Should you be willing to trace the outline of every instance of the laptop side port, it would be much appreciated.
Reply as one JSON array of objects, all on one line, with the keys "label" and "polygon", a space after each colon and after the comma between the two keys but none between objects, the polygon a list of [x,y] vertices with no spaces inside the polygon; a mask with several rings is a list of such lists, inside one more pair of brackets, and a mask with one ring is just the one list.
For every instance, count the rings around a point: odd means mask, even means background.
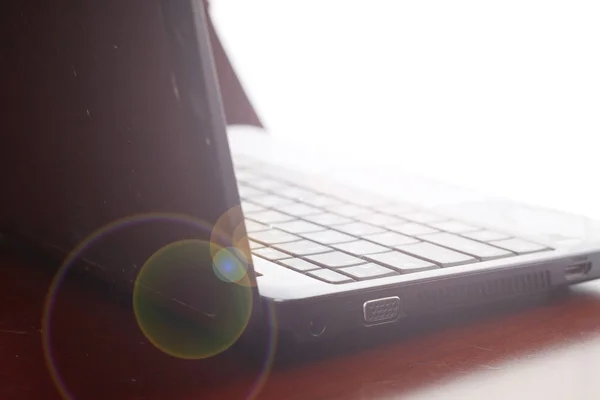
[{"label": "laptop side port", "polygon": [[581,262],[569,265],[565,269],[565,279],[568,281],[574,281],[582,279],[586,277],[590,271],[592,266],[592,262],[586,261],[588,262]]},{"label": "laptop side port", "polygon": [[312,337],[319,337],[324,334],[327,328],[327,326],[323,320],[323,319],[322,319],[318,317],[312,319],[309,323],[309,331]]},{"label": "laptop side port", "polygon": [[399,297],[395,296],[383,298],[368,301],[363,304],[364,325],[375,325],[394,322],[399,318],[401,302]]}]

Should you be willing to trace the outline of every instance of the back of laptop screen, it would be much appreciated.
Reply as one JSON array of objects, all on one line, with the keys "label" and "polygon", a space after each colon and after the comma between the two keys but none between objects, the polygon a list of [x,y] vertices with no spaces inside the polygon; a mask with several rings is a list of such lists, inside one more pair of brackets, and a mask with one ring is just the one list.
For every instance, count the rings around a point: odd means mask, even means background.
[{"label": "back of laptop screen", "polygon": [[[0,179],[4,190],[0,215],[0,228],[65,252],[76,252],[109,281],[131,284],[145,263],[167,245],[192,239],[208,247],[215,223],[219,225],[224,247],[242,219],[225,132],[224,120],[207,41],[200,1],[93,0],[33,1],[10,0],[2,16],[2,28],[6,41],[1,69],[2,83],[3,124]],[[193,297],[199,281],[181,279],[175,284],[180,297]],[[180,287],[187,284],[191,287],[187,294]]]}]

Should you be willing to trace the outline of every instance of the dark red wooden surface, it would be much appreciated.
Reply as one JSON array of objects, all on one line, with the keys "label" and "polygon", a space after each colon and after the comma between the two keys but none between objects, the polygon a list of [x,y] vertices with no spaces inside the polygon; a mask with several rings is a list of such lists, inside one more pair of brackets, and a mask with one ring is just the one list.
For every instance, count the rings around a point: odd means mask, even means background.
[{"label": "dark red wooden surface", "polygon": [[[571,377],[600,373],[600,287],[597,283],[584,285],[554,299],[480,312],[475,316],[454,320],[440,316],[440,324],[396,333],[370,337],[341,339],[334,345],[312,348],[307,356],[288,357],[267,373],[236,349],[207,360],[183,360],[164,354],[149,343],[138,327],[127,299],[106,291],[104,287],[77,279],[67,279],[58,292],[51,326],[52,344],[55,359],[48,366],[43,358],[40,319],[45,295],[52,276],[52,269],[40,268],[39,262],[27,261],[7,254],[0,257],[0,399],[54,399],[60,397],[49,373],[49,367],[55,368],[75,399],[245,399],[253,392],[261,399],[381,399],[414,394],[443,385],[448,396],[468,389],[482,397],[504,392],[519,396],[520,386],[514,382],[523,376],[522,368],[534,359],[541,359],[539,366],[532,365],[527,382],[537,381],[539,390],[529,397],[550,398],[562,387],[579,383]],[[588,379],[578,393],[585,398],[600,396],[600,384]],[[583,343],[591,349],[582,351],[579,345]],[[265,378],[265,384],[259,388],[260,377]]]}]

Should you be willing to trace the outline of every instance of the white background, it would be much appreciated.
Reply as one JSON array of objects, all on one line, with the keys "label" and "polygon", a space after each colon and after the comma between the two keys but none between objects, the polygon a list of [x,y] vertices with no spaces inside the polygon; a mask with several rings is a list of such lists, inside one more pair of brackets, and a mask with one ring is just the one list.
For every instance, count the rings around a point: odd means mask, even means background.
[{"label": "white background", "polygon": [[599,141],[600,125],[600,2],[571,0],[552,1],[512,0],[495,1],[305,0],[211,0],[211,11],[217,30],[262,120],[273,135],[390,168],[402,168],[516,199],[600,217]]}]

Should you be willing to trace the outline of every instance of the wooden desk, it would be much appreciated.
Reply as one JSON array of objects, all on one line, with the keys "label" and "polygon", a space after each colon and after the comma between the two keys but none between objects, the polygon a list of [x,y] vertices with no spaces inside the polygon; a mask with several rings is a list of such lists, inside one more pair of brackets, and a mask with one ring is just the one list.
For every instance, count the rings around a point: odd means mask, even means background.
[{"label": "wooden desk", "polygon": [[[508,310],[487,311],[488,316],[479,316],[410,332],[399,333],[402,338],[389,338],[389,334],[368,339],[378,344],[365,345],[358,340],[314,350],[312,355],[276,366],[258,393],[258,399],[385,399],[401,397],[434,399],[471,398],[600,398],[600,382],[595,376],[600,369],[600,285],[593,283],[580,286],[568,294],[541,304],[524,305]],[[149,344],[138,328],[129,305],[98,287],[84,284],[80,281],[65,281],[57,298],[55,319],[52,325],[56,366],[76,399],[247,399],[262,372],[250,364],[235,350],[207,360],[187,361],[167,356]],[[0,255],[0,399],[60,399],[44,363],[40,335],[40,316],[44,296],[53,272],[28,264],[12,256]]]}]

